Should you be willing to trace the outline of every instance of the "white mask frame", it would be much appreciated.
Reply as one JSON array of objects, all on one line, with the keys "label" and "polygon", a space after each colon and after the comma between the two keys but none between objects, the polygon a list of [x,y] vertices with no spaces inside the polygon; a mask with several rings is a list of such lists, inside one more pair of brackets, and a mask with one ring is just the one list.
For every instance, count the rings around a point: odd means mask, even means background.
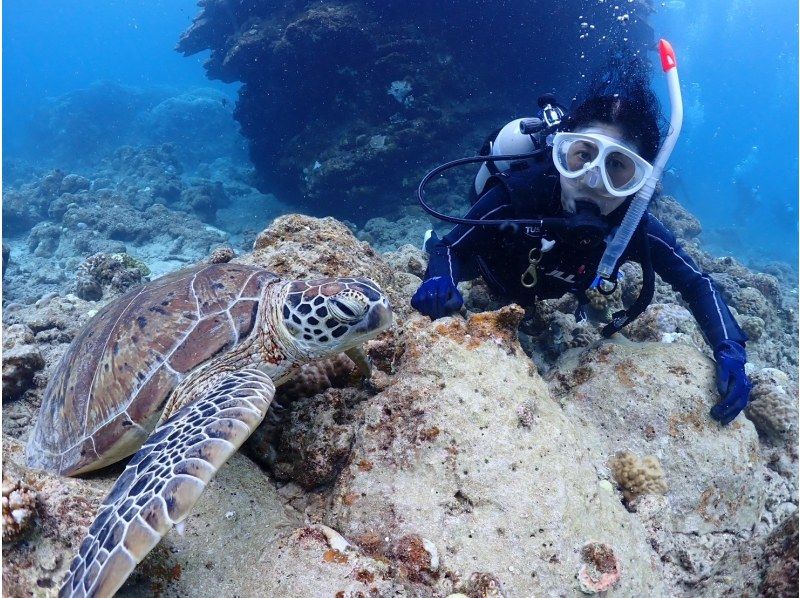
[{"label": "white mask frame", "polygon": [[[606,191],[614,197],[624,197],[634,194],[640,190],[653,172],[653,166],[643,158],[611,137],[597,133],[557,132],[553,139],[553,161],[560,174],[569,179],[576,179],[584,176],[595,177],[599,173]],[[634,166],[634,174],[626,184],[620,187],[614,186],[606,168],[606,158],[613,152],[618,152],[631,160]],[[578,141],[587,142],[595,146],[598,151],[597,156],[577,170],[569,170],[566,161],[570,145]],[[597,188],[597,181],[586,181],[589,186]]]}]

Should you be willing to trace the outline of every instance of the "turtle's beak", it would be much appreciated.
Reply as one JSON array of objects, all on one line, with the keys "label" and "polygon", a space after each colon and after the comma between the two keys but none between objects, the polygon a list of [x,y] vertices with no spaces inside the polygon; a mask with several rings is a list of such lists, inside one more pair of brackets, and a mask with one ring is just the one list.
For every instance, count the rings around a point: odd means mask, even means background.
[{"label": "turtle's beak", "polygon": [[391,308],[388,302],[385,299],[372,307],[367,319],[368,320],[367,329],[374,331],[375,335],[390,327],[393,321],[393,317]]}]

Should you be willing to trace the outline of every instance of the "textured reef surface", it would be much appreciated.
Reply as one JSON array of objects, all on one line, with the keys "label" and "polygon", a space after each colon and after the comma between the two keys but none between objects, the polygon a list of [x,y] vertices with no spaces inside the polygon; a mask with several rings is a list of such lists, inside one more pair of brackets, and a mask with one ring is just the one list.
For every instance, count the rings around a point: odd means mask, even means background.
[{"label": "textured reef surface", "polygon": [[[547,301],[532,315],[515,305],[499,307],[478,281],[464,285],[469,312],[433,322],[411,311],[408,303],[425,266],[425,254],[411,246],[380,254],[339,221],[287,214],[257,235],[252,250],[232,258],[232,250],[216,251],[212,259],[256,264],[288,276],[370,275],[386,289],[395,307],[396,326],[367,345],[376,370],[370,385],[360,383],[347,359],[279,392],[277,409],[211,484],[187,520],[184,536],[173,532],[142,563],[124,588],[126,595],[203,596],[219,592],[229,595],[331,595],[498,596],[607,594],[613,596],[783,595],[797,584],[797,421],[796,302],[784,300],[789,290],[774,276],[750,271],[731,260],[714,260],[695,246],[692,253],[731,285],[722,285],[739,315],[764,330],[752,346],[753,403],[746,414],[722,429],[706,415],[716,398],[713,366],[691,317],[678,299],[660,286],[657,300],[626,336],[597,344],[599,323],[575,324],[567,301]],[[10,595],[54,594],[95,508],[121,469],[115,467],[86,479],[65,479],[24,468],[22,452],[50,373],[81,326],[121,289],[107,283],[99,300],[87,300],[65,290],[35,304],[7,308],[3,325],[4,585]],[[595,317],[600,322],[608,306],[597,303]],[[667,202],[661,216],[678,209]]]},{"label": "textured reef surface", "polygon": [[[247,141],[260,186],[313,214],[342,216],[360,223],[368,217],[387,214],[387,207],[411,203],[413,188],[430,165],[463,152],[474,153],[488,133],[516,116],[530,116],[536,95],[557,89],[567,105],[583,77],[602,64],[610,48],[622,46],[632,54],[652,46],[653,34],[645,20],[651,9],[645,0],[614,2],[579,1],[555,4],[542,1],[506,2],[500,11],[481,0],[450,2],[420,2],[412,0],[304,1],[202,0],[202,10],[180,40],[177,49],[187,55],[210,49],[205,67],[210,78],[242,83],[234,114]],[[562,43],[566,34],[575,43]]]}]

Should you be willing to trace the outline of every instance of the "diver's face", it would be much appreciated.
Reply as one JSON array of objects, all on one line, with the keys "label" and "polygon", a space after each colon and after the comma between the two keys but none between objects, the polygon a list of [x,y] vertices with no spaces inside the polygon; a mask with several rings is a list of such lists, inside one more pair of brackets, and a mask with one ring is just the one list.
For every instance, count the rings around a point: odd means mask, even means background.
[{"label": "diver's face", "polygon": [[[600,210],[601,214],[608,215],[621,205],[625,201],[626,197],[617,197],[608,193],[603,183],[596,187],[591,187],[586,184],[585,177],[571,179],[560,175],[562,208],[567,212],[575,213],[575,201],[585,201],[596,205]],[[575,133],[593,133],[600,134],[613,138],[622,145],[638,153],[638,148],[630,143],[623,139],[622,129],[614,125],[600,122],[592,122],[587,126],[576,129]],[[569,156],[569,160],[588,162],[594,159],[597,155],[592,155],[592,148],[586,147],[583,155],[581,145],[576,143],[575,152]],[[621,180],[629,180],[633,173],[616,172],[613,165],[608,175],[614,177],[619,176]],[[627,165],[620,163],[617,168],[624,169]]]}]

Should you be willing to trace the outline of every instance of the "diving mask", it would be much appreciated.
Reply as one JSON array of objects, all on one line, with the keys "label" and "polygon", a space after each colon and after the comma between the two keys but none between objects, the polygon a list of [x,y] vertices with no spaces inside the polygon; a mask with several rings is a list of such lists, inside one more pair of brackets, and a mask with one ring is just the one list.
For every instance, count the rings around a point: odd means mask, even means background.
[{"label": "diving mask", "polygon": [[602,185],[609,194],[618,197],[625,197],[635,193],[642,188],[653,170],[653,166],[640,156],[611,137],[597,133],[557,132],[553,140],[553,161],[560,174],[569,179],[583,177],[583,182],[591,188],[598,189]]}]

